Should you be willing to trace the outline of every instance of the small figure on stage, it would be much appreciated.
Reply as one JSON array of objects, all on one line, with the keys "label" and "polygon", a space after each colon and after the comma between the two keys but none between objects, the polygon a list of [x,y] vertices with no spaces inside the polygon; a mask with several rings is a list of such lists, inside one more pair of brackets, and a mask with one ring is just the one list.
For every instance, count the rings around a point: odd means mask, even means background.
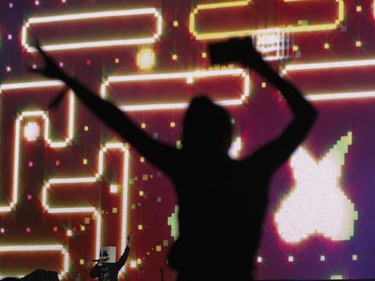
[{"label": "small figure on stage", "polygon": [[131,238],[130,234],[127,238],[127,244],[125,250],[120,258],[116,263],[116,247],[102,247],[100,251],[100,255],[99,259],[95,260],[97,263],[93,268],[90,273],[90,278],[99,278],[99,281],[118,281],[118,273],[120,269],[124,266],[129,255],[130,250]]}]

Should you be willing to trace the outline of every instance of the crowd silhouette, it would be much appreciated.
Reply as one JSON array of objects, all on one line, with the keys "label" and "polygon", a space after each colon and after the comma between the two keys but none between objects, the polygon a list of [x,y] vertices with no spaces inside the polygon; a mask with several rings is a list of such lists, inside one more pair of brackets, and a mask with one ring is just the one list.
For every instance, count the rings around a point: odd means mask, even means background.
[{"label": "crowd silhouette", "polygon": [[227,155],[232,139],[232,131],[229,113],[206,96],[196,97],[190,102],[183,121],[182,148],[178,149],[154,139],[130,119],[128,115],[109,102],[103,99],[61,69],[55,61],[37,43],[37,47],[46,65],[33,71],[48,77],[62,80],[88,108],[150,162],[163,172],[172,180],[178,200],[179,209],[178,218],[180,235],[170,250],[167,259],[168,264],[178,272],[177,281],[229,280],[244,281],[253,279],[254,263],[262,232],[262,226],[267,206],[270,181],[274,173],[288,158],[304,139],[313,125],[317,115],[316,111],[296,87],[282,77],[262,59],[261,55],[256,51],[250,38],[232,39],[227,42],[210,46],[210,52],[214,63],[237,63],[265,77],[280,93],[289,107],[293,115],[290,122],[278,136],[252,154],[240,160],[234,160]]}]

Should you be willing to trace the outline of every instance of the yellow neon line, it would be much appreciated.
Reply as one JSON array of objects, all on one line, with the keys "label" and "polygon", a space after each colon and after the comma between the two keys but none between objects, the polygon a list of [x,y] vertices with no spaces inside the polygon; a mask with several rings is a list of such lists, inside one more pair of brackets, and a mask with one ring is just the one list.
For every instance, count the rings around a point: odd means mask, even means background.
[{"label": "yellow neon line", "polygon": [[330,101],[335,100],[356,99],[360,99],[375,98],[375,89],[374,91],[370,91],[350,92],[342,92],[316,93],[312,94],[312,93],[306,95],[306,98],[311,101]]},{"label": "yellow neon line", "polygon": [[[57,244],[53,244],[51,245],[14,245],[0,246],[0,252],[53,252],[60,251],[63,256],[64,261],[63,264],[63,269],[59,274],[59,280],[60,278],[64,278],[69,269],[69,264],[70,260],[68,252],[66,250],[63,245]],[[0,276],[0,278],[4,278],[9,276]],[[14,276],[17,277],[24,277],[22,276]]]},{"label": "yellow neon line", "polygon": [[15,137],[14,150],[15,156],[14,154],[13,169],[13,173],[12,194],[12,201],[10,205],[12,209],[17,202],[18,200],[18,187],[19,171],[19,167],[20,141],[20,124],[21,120],[19,117],[16,121],[16,128]]},{"label": "yellow neon line", "polygon": [[48,213],[53,214],[71,214],[86,213],[90,213],[94,214],[96,210],[94,207],[81,207],[63,208],[49,208],[47,205],[46,209]]},{"label": "yellow neon line", "polygon": [[251,4],[252,0],[246,0],[244,1],[232,1],[219,3],[201,4],[197,5],[196,9],[194,10],[203,10],[216,9],[223,8],[238,7],[247,6],[250,2]]},{"label": "yellow neon line", "polygon": [[64,184],[81,183],[92,183],[96,182],[96,179],[92,177],[82,177],[80,178],[58,178],[60,179],[53,178],[49,180],[49,183],[52,184],[56,185],[57,184]]},{"label": "yellow neon line", "polygon": [[228,2],[218,3],[203,4],[197,5],[197,7],[193,9],[193,11],[189,16],[189,28],[190,32],[195,35],[195,32],[192,32],[192,30],[195,30],[195,16],[199,11],[200,10],[209,10],[222,8],[235,7],[247,6],[251,1],[252,0],[248,0],[244,1],[233,2],[235,1]]},{"label": "yellow neon line", "polygon": [[[358,67],[362,67],[375,66],[375,59],[368,59],[364,60],[358,60],[336,61],[332,61],[313,63],[303,64],[299,64],[287,65],[282,71],[283,76],[289,74],[287,73],[298,71],[298,72],[307,71],[312,71],[326,69],[352,68]],[[317,93],[311,93],[306,95],[307,98],[312,101],[336,100],[351,99],[375,98],[375,91],[354,91],[352,92],[339,92]]]},{"label": "yellow neon line", "polygon": [[[122,83],[138,81],[141,82],[149,81],[172,80],[184,80],[188,85],[198,79],[220,77],[226,76],[241,77],[243,81],[243,91],[241,95],[238,99],[222,100],[216,101],[216,103],[225,106],[233,106],[242,104],[249,98],[250,92],[250,78],[247,70],[240,68],[235,69],[209,70],[205,71],[201,70],[190,72],[164,73],[160,74],[129,75],[123,76],[110,76],[101,86],[101,97],[105,99],[107,94],[106,89],[111,83]],[[120,106],[120,108],[127,111],[162,110],[167,110],[182,109],[187,107],[187,103],[181,102],[183,103],[168,103],[140,105],[132,105]]]},{"label": "yellow neon line", "polygon": [[[155,39],[154,35],[152,38],[133,39],[119,40],[112,40],[98,41],[78,43],[57,44],[53,45],[45,45],[44,44],[43,49],[47,51],[65,50],[80,49],[98,47],[124,46],[134,45],[151,44],[155,42],[158,37],[158,35]],[[25,44],[25,48],[26,48],[28,52],[35,52],[36,50],[35,48],[28,46],[30,45]]]},{"label": "yellow neon line", "polygon": [[141,15],[154,14],[158,11],[154,8],[142,8],[144,9],[121,10],[106,11],[86,13],[78,13],[65,15],[55,16],[40,17],[30,18],[28,22],[31,23],[44,23],[55,22],[70,21],[86,19],[92,19],[110,17],[128,16]]},{"label": "yellow neon line", "polygon": [[157,12],[156,14],[155,12],[155,18],[156,16],[158,20],[157,21],[157,33],[153,36],[155,40],[159,38],[161,36],[162,32],[162,22],[163,22],[161,14]]},{"label": "yellow neon line", "polygon": [[191,72],[176,72],[172,73],[150,74],[135,75],[117,76],[110,76],[105,83],[106,86],[108,86],[110,82],[119,82],[136,81],[167,80],[184,79],[191,83],[194,79],[210,77],[221,76],[228,76],[226,75],[238,76],[242,75],[246,76],[248,75],[246,70],[241,68],[236,69],[209,70],[199,70]]},{"label": "yellow neon line", "polygon": [[54,80],[50,81],[40,81],[32,82],[16,83],[4,84],[0,85],[0,93],[1,93],[6,90],[26,89],[44,87],[49,87],[62,86],[65,84],[62,82],[57,80]]},{"label": "yellow neon line", "polygon": [[287,65],[282,71],[283,75],[293,71],[301,71],[314,70],[329,69],[338,68],[357,67],[374,66],[375,64],[375,59],[368,59],[364,60],[353,60],[343,61],[323,62],[315,63],[301,64],[297,64]]},{"label": "yellow neon line", "polygon": [[[129,161],[125,161],[124,168],[123,180],[122,189],[122,203],[123,201],[122,207],[122,211],[121,228],[122,226],[121,233],[121,249],[125,249],[126,245],[126,238],[128,234],[127,225],[127,215],[126,213],[128,209],[129,187],[129,178],[130,170]],[[125,267],[123,267],[120,271],[120,273],[125,272]]]},{"label": "yellow neon line", "polygon": [[59,244],[55,244],[53,245],[29,245],[5,246],[0,246],[0,252],[17,252],[36,251],[61,251],[65,248],[61,245]]},{"label": "yellow neon line", "polygon": [[[167,110],[171,110],[184,109],[188,107],[189,103],[173,103],[169,104],[161,104],[141,105],[119,106],[120,109],[124,111],[130,112],[141,111],[146,111]],[[223,106],[237,106],[243,104],[246,100],[241,97],[241,99],[235,100],[226,100],[215,102],[217,104]]]},{"label": "yellow neon line", "polygon": [[[336,29],[339,25],[344,19],[345,8],[343,0],[336,0],[338,7],[338,12],[337,19],[332,23],[319,24],[307,26],[297,26],[277,27],[273,27],[266,29],[246,29],[222,32],[200,33],[196,30],[196,22],[195,18],[200,10],[208,10],[232,7],[236,7],[239,2],[234,2],[231,6],[231,2],[227,2],[222,6],[220,5],[224,3],[218,3],[202,5],[198,5],[189,16],[190,21],[189,24],[189,29],[192,34],[199,40],[226,39],[226,38],[237,37],[249,36],[273,33],[293,33],[308,32],[323,31],[332,30]],[[285,2],[293,2],[304,1],[302,0],[294,0],[290,1]],[[247,5],[250,1],[243,1],[242,4]]]},{"label": "yellow neon line", "polygon": [[52,22],[75,21],[79,21],[85,19],[91,19],[107,17],[131,16],[138,15],[153,15],[156,19],[156,31],[152,36],[148,37],[133,39],[103,40],[88,42],[76,42],[48,45],[44,45],[42,49],[49,51],[75,49],[99,47],[121,46],[126,45],[151,44],[155,42],[161,35],[162,31],[162,15],[154,8],[147,8],[143,9],[123,10],[115,11],[111,11],[88,13],[70,14],[66,15],[42,17],[31,18],[26,22],[22,28],[21,39],[22,46],[29,52],[36,52],[35,48],[30,46],[27,42],[27,31],[31,24],[36,24]]},{"label": "yellow neon line", "polygon": [[96,231],[95,248],[96,249],[95,253],[98,253],[100,249],[102,236],[101,228],[102,224],[102,218],[100,213],[96,211],[94,214],[94,215],[96,218]]}]

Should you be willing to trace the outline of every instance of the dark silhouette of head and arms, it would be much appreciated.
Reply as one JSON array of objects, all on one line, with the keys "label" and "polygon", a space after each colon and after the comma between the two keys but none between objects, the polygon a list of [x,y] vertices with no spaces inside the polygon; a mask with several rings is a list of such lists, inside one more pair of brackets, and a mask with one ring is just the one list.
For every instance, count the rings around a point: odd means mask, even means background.
[{"label": "dark silhouette of head and arms", "polygon": [[241,160],[233,160],[228,155],[231,139],[231,126],[230,117],[226,110],[212,102],[209,98],[202,96],[194,98],[187,109],[183,125],[182,148],[178,149],[155,140],[141,129],[123,112],[114,105],[101,98],[60,69],[55,62],[37,45],[38,50],[45,60],[45,67],[35,70],[48,77],[60,79],[73,90],[82,102],[151,163],[171,178],[177,194],[179,209],[179,237],[169,252],[168,259],[169,265],[178,271],[178,281],[217,280],[251,280],[254,267],[254,260],[262,232],[262,225],[267,205],[270,180],[273,174],[280,165],[285,162],[292,153],[301,143],[311,128],[318,114],[313,107],[290,82],[284,79],[265,62],[255,49],[250,38],[233,39],[226,43],[227,50],[220,55],[219,61],[236,62],[257,72],[264,77],[279,90],[293,114],[293,118],[279,136],[262,147],[253,154]]}]

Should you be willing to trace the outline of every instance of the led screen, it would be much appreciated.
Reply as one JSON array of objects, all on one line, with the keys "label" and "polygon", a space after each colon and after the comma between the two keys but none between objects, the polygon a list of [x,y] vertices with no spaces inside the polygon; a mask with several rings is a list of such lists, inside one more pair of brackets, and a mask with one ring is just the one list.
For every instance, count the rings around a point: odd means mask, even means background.
[{"label": "led screen", "polygon": [[[49,110],[48,105],[63,88],[61,82],[37,76],[27,70],[43,63],[33,47],[33,36],[39,38],[44,49],[54,56],[62,68],[128,113],[135,122],[154,138],[176,147],[181,147],[181,127],[184,111],[191,98],[204,93],[226,108],[233,118],[234,134],[230,157],[242,158],[277,136],[292,117],[280,95],[265,79],[239,65],[210,66],[207,44],[234,37],[252,36],[264,58],[286,78],[295,83],[319,111],[319,118],[311,133],[303,144],[273,177],[261,246],[256,261],[258,279],[345,279],[374,278],[375,240],[374,218],[375,184],[375,78],[374,0],[254,0],[238,1],[198,0],[193,1],[155,0],[1,0],[0,5],[0,99],[0,276],[23,276],[39,268],[57,271],[61,280],[87,280],[101,246],[116,246],[118,258],[124,249],[127,235],[132,233],[133,241],[129,258],[119,277],[123,280],[158,280],[163,270],[165,280],[173,280],[175,274],[166,264],[166,254],[178,235],[177,220],[178,207],[173,187],[167,177],[152,166],[128,144],[109,129],[69,92],[55,110]],[[197,259],[204,259],[197,248]],[[222,259],[237,259],[224,255]]]}]

